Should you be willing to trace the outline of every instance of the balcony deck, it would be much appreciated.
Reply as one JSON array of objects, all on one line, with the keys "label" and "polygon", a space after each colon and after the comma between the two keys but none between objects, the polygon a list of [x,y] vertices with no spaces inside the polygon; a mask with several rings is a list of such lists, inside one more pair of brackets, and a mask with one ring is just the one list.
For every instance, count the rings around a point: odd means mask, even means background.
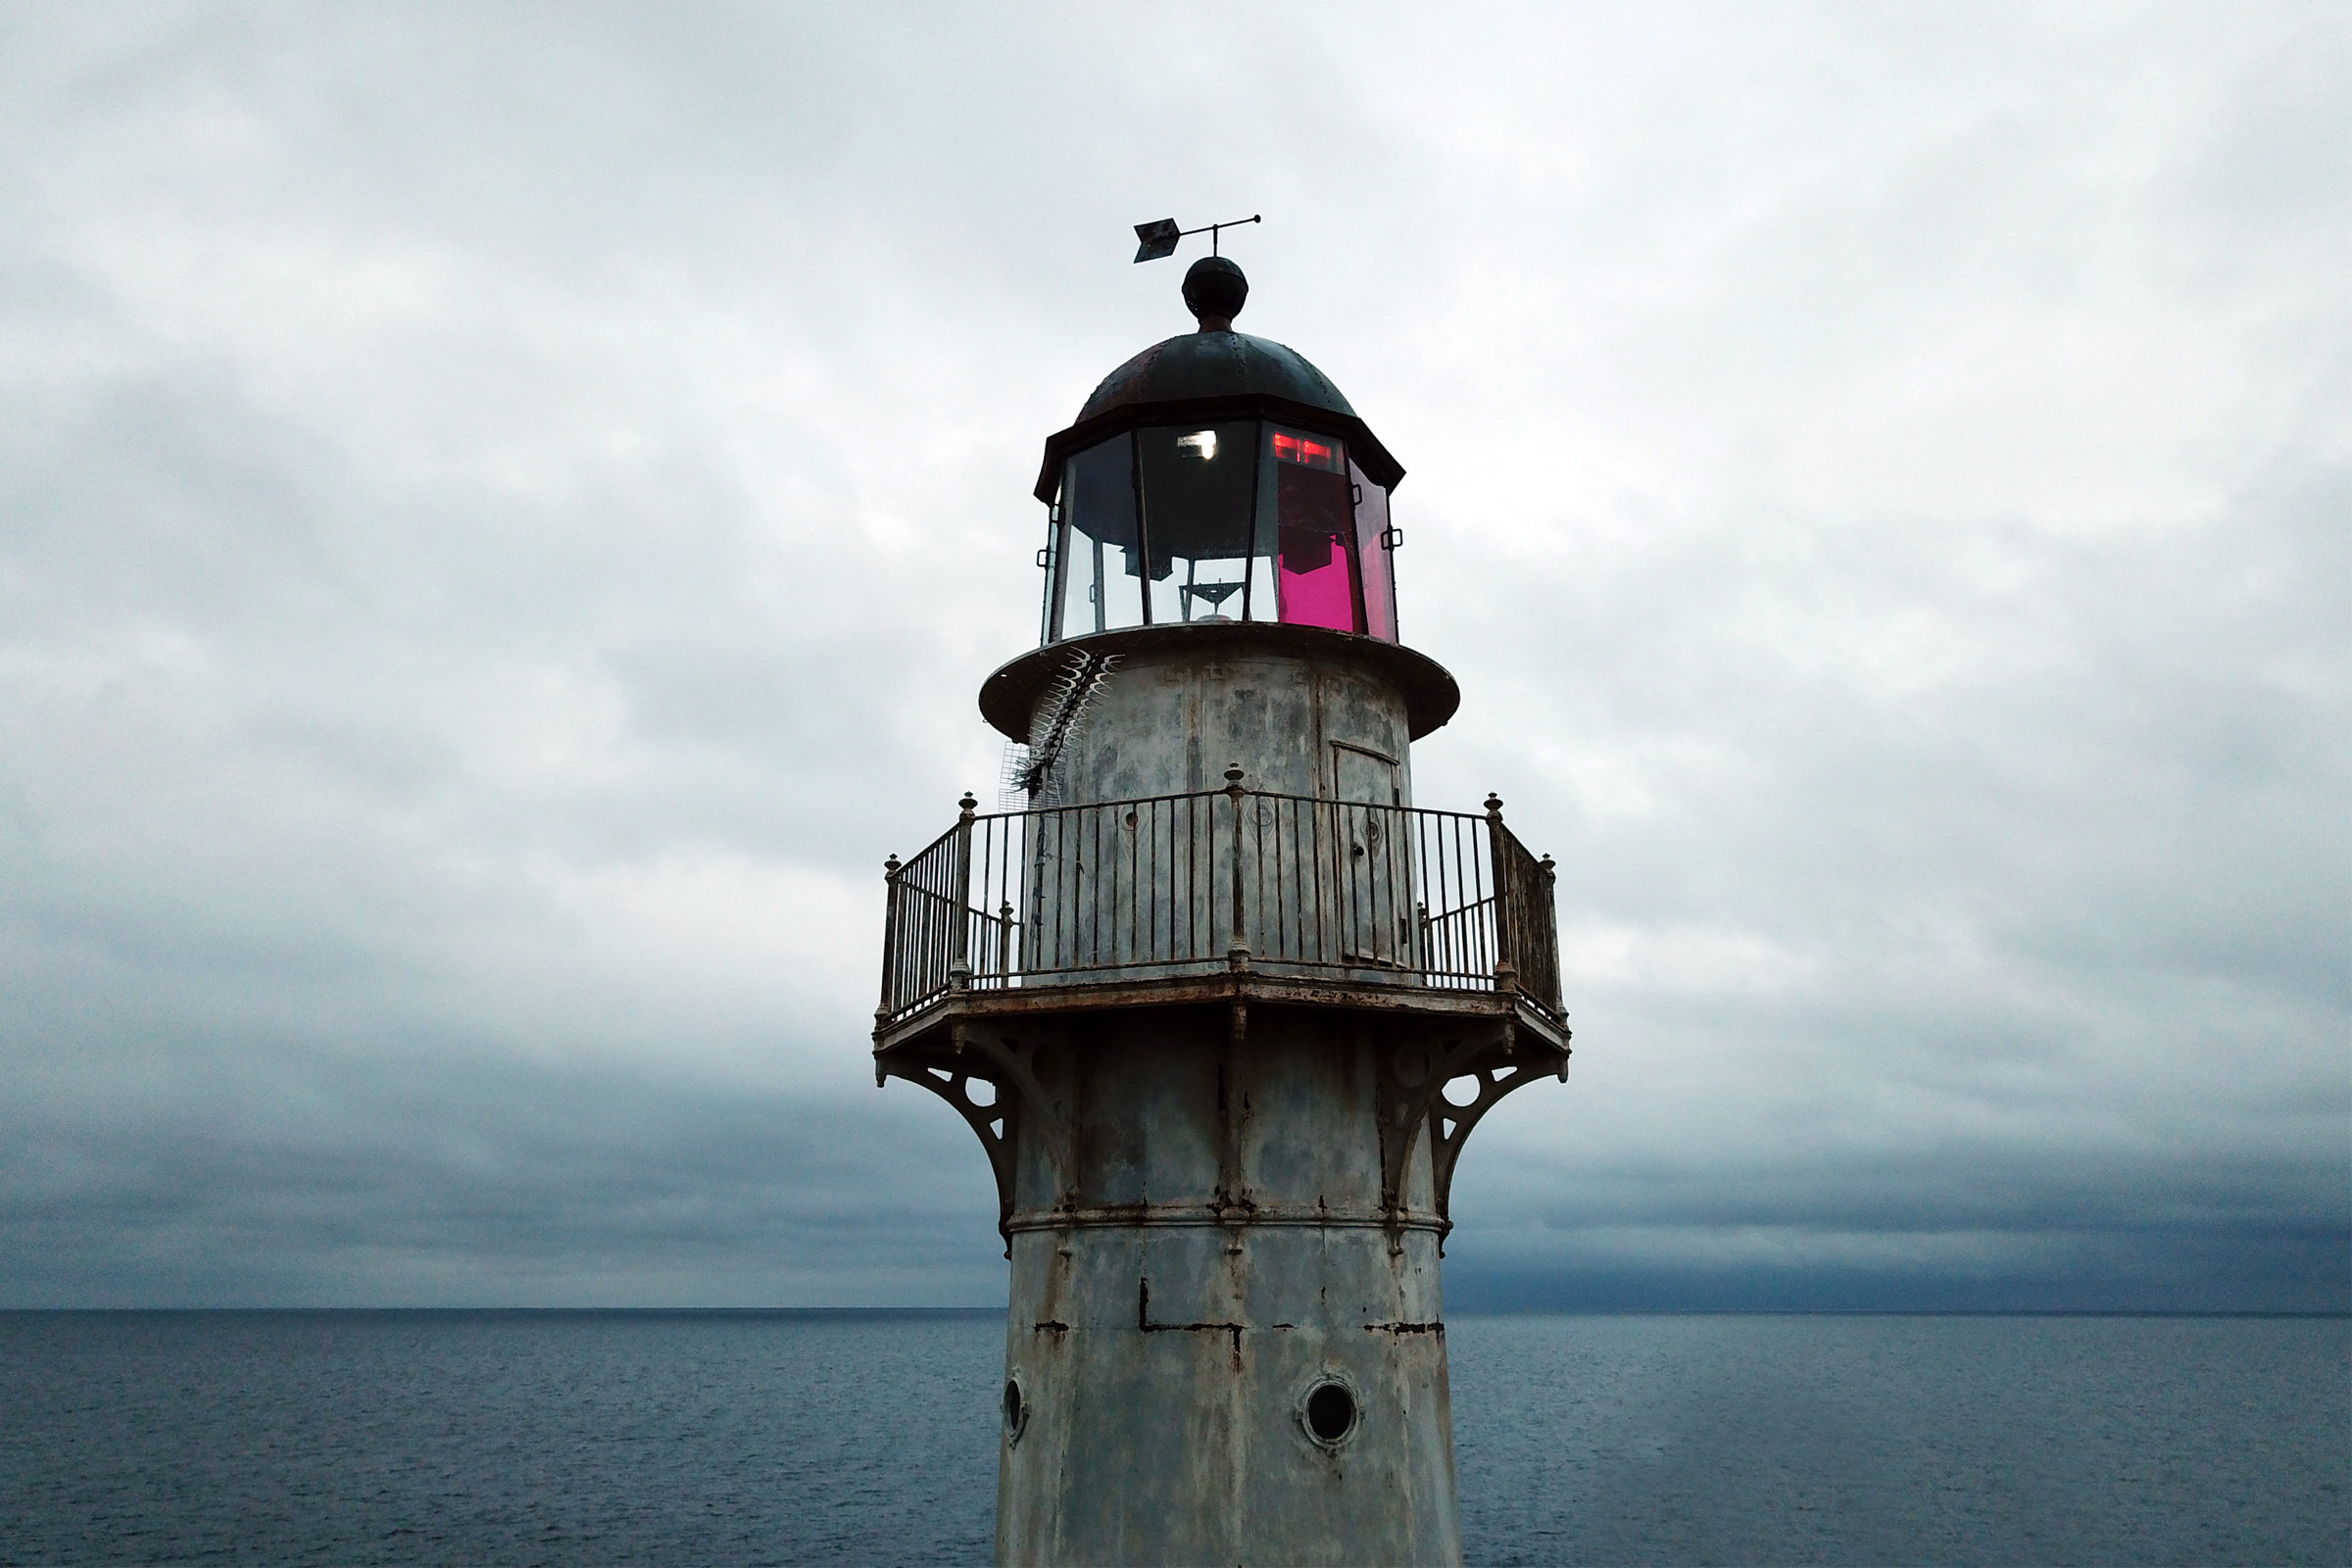
[{"label": "balcony deck", "polygon": [[1551,860],[1534,858],[1503,825],[1497,800],[1481,815],[1248,791],[1232,773],[1225,790],[984,815],[967,797],[956,824],[907,863],[891,862],[883,985],[874,1037],[877,1054],[921,1047],[972,1020],[1170,1005],[1225,1005],[1240,1019],[1252,1004],[1490,1020],[1565,1058]]}]

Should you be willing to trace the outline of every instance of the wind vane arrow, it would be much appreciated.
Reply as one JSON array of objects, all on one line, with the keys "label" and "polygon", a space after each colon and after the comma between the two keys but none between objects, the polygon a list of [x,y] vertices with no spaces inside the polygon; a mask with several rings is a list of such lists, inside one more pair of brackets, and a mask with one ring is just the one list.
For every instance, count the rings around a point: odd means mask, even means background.
[{"label": "wind vane arrow", "polygon": [[1174,219],[1164,219],[1135,225],[1135,232],[1140,243],[1134,261],[1140,263],[1163,258],[1173,254],[1181,237],[1206,231],[1212,234],[1212,255],[1218,254],[1219,232],[1225,227],[1262,222],[1262,215],[1254,215],[1248,219],[1226,221],[1190,229],[1181,229]]}]

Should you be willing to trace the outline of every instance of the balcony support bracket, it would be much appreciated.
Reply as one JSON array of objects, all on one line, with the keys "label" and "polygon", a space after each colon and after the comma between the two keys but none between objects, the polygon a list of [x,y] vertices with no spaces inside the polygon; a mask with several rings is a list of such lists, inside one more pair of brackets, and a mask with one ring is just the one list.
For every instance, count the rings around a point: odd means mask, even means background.
[{"label": "balcony support bracket", "polygon": [[1401,1217],[1406,1207],[1405,1184],[1415,1149],[1424,1133],[1430,1138],[1434,1207],[1441,1219],[1441,1242],[1449,1225],[1450,1187],[1459,1157],[1473,1128],[1505,1095],[1541,1077],[1565,1077],[1569,1051],[1564,1027],[1555,1042],[1524,1027],[1515,1015],[1488,1027],[1437,1035],[1421,1030],[1405,1031],[1391,1048],[1381,1053],[1380,1102],[1384,1210]]},{"label": "balcony support bracket", "polygon": [[877,1083],[894,1076],[932,1092],[957,1111],[981,1142],[995,1175],[1000,1199],[1000,1231],[1009,1252],[1020,1133],[1027,1126],[1035,1147],[1063,1174],[1070,1169],[1067,1106],[1056,1091],[1074,1065],[1062,1029],[1047,1019],[1003,1020],[956,1016],[945,1029],[894,1049],[875,1053]]}]

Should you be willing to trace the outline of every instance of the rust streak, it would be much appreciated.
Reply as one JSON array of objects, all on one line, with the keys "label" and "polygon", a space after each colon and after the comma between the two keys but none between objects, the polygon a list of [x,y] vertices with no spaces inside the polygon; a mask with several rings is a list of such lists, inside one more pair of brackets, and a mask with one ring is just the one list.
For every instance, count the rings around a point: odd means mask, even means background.
[{"label": "rust streak", "polygon": [[1241,1348],[1241,1337],[1245,1330],[1244,1324],[1228,1322],[1153,1323],[1149,1316],[1149,1281],[1146,1277],[1139,1280],[1138,1329],[1142,1333],[1190,1332],[1208,1332],[1231,1334],[1233,1343],[1233,1353],[1238,1359]]}]

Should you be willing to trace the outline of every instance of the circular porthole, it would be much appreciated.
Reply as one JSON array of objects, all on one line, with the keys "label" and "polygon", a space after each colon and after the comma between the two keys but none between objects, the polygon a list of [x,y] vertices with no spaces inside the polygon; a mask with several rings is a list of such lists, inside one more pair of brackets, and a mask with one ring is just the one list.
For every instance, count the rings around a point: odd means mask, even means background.
[{"label": "circular porthole", "polygon": [[1333,1378],[1316,1383],[1308,1392],[1299,1411],[1306,1431],[1314,1441],[1327,1446],[1337,1446],[1352,1433],[1358,1423],[1359,1409],[1354,1394],[1346,1384]]},{"label": "circular porthole", "polygon": [[1009,1442],[1018,1443],[1024,1429],[1028,1411],[1022,1389],[1017,1379],[1008,1379],[1004,1385],[1003,1395],[1003,1415],[1005,1434]]}]

